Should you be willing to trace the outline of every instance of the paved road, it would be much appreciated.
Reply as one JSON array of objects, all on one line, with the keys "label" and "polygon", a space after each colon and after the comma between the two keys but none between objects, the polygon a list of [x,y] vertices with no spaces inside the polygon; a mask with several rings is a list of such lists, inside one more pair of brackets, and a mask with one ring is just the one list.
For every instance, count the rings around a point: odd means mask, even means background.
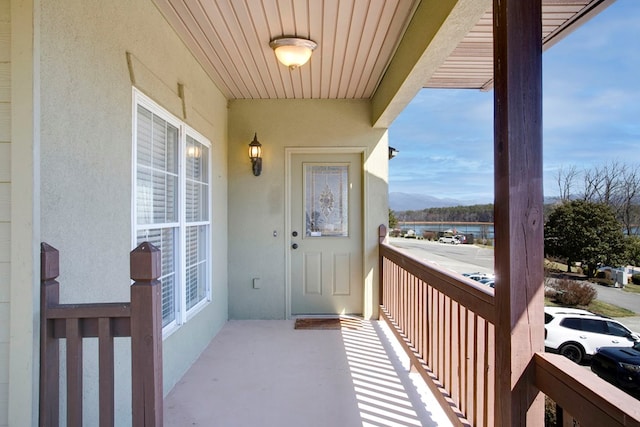
[{"label": "paved road", "polygon": [[640,314],[640,294],[623,291],[621,288],[610,288],[605,286],[597,285],[596,289],[598,293],[598,299],[635,312]]},{"label": "paved road", "polygon": [[434,263],[443,268],[459,273],[472,273],[477,272],[493,274],[494,268],[494,253],[493,249],[482,248],[474,245],[458,244],[460,245],[446,244],[424,240],[409,239],[401,238],[389,238],[389,243],[396,247],[404,249],[419,259]]},{"label": "paved road", "polygon": [[[475,272],[488,273],[494,273],[494,253],[493,249],[482,248],[474,245],[453,245],[421,240],[398,238],[389,238],[390,244],[406,250],[414,256],[458,273],[471,273]],[[618,288],[610,288],[602,286],[596,286],[599,300],[631,310],[639,314],[639,316],[620,318],[621,322],[634,331],[640,332],[640,298],[640,294],[630,293]]]}]

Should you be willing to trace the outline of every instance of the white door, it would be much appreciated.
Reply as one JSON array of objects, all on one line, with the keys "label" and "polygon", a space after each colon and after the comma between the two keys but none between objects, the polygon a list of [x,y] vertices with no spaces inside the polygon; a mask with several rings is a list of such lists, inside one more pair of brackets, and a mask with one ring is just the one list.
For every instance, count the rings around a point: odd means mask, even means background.
[{"label": "white door", "polygon": [[362,154],[340,154],[292,154],[291,169],[291,203],[290,222],[291,226],[290,245],[291,311],[293,315],[306,314],[361,314],[363,302],[362,246]]}]

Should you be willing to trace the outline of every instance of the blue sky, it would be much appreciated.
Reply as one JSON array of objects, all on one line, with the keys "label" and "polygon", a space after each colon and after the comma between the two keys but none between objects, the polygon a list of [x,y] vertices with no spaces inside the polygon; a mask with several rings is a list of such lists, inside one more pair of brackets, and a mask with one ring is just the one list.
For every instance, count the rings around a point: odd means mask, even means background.
[{"label": "blue sky", "polygon": [[[543,54],[543,155],[545,196],[555,196],[558,192],[555,178],[559,169],[575,165],[579,170],[602,165],[615,161],[640,168],[640,80],[640,0],[619,0]],[[493,203],[493,91],[423,89],[394,122],[389,131],[389,144],[401,152],[390,163],[389,191],[422,194],[440,198],[451,198],[468,203]]]}]

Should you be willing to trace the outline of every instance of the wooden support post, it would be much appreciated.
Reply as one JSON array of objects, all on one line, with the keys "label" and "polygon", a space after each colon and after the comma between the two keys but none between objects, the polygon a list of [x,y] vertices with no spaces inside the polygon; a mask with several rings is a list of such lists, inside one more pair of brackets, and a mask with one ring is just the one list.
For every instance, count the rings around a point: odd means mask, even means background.
[{"label": "wooden support post", "polygon": [[[383,306],[383,286],[384,274],[383,267],[384,261],[383,257],[379,253],[379,281],[378,285],[379,299],[379,306]],[[379,244],[384,243],[386,239],[387,229],[385,225],[381,224],[379,227]]]},{"label": "wooden support post", "polygon": [[542,56],[541,0],[493,0],[494,68],[495,89],[494,98],[495,219],[496,322],[495,327],[496,372],[495,377],[496,426],[543,425],[543,398],[534,385],[533,353],[544,350],[543,279],[542,111]]},{"label": "wooden support post", "polygon": [[141,244],[131,252],[130,259],[131,279],[135,281],[131,288],[131,326],[132,360],[132,425],[142,427],[163,426],[162,345],[161,284],[158,279],[161,274],[161,257],[160,250],[151,244],[146,242]]},{"label": "wooden support post", "polygon": [[45,315],[48,307],[59,304],[59,284],[56,279],[59,275],[59,251],[46,243],[41,243],[41,288],[40,309],[41,313],[40,332],[40,386],[39,409],[39,426],[55,427],[59,426],[59,341],[53,337],[53,320],[47,320]]}]

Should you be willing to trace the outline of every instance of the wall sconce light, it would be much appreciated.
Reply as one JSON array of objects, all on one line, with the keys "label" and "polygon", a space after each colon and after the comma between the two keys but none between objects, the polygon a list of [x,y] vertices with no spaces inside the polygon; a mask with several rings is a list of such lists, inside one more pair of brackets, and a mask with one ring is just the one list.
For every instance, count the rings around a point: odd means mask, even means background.
[{"label": "wall sconce light", "polygon": [[252,169],[254,176],[260,176],[262,169],[261,145],[257,139],[257,133],[255,133],[253,141],[249,145],[249,156],[251,160],[252,164]]},{"label": "wall sconce light", "polygon": [[394,158],[395,157],[396,157],[399,152],[400,151],[396,149],[393,147],[389,146],[388,149],[388,156],[389,160]]},{"label": "wall sconce light", "polygon": [[300,66],[304,65],[310,58],[313,50],[317,47],[317,43],[307,39],[297,38],[279,38],[271,41],[269,45],[273,49],[278,60],[284,65],[293,70]]}]

